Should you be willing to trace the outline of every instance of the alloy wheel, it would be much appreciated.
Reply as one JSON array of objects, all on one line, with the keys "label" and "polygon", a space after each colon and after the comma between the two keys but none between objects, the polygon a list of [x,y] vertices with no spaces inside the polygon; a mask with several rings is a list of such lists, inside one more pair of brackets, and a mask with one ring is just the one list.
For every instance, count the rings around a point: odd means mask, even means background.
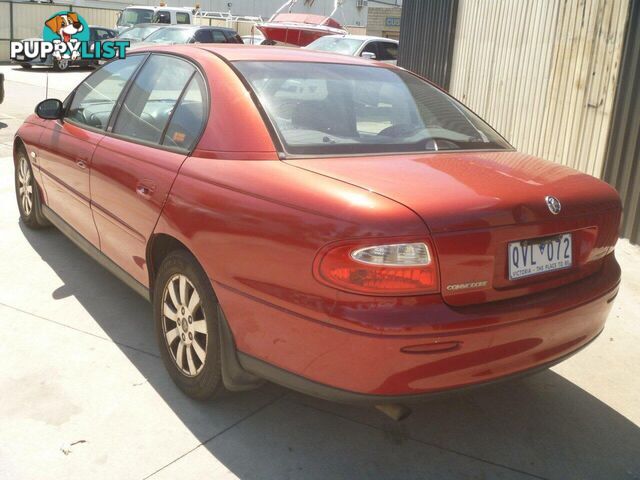
[{"label": "alloy wheel", "polygon": [[174,362],[185,376],[192,377],[198,374],[205,366],[208,336],[207,321],[201,303],[199,294],[193,284],[185,275],[177,274],[170,278],[164,288],[162,308],[162,327],[167,346]]},{"label": "alloy wheel", "polygon": [[28,217],[31,213],[33,206],[33,180],[27,159],[23,157],[19,160],[18,175],[18,190],[20,201],[24,215]]}]

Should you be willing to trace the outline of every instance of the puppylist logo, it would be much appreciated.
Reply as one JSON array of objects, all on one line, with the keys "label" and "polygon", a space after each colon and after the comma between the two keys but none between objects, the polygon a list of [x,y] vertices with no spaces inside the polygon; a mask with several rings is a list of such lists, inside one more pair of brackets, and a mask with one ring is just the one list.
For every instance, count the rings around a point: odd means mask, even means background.
[{"label": "puppylist logo", "polygon": [[106,60],[112,59],[117,57],[124,58],[126,54],[126,49],[129,45],[129,41],[109,40],[98,42],[91,42],[90,28],[84,19],[76,12],[60,11],[45,21],[41,40],[12,41],[10,45],[10,58],[14,60],[25,58],[30,59],[39,58],[43,61],[50,55],[57,60],[99,59]]}]

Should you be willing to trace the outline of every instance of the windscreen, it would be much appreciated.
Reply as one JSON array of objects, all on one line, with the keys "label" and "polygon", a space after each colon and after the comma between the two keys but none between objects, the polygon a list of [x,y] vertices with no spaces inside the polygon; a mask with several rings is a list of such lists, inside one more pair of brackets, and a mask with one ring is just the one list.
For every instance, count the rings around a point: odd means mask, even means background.
[{"label": "windscreen", "polygon": [[141,40],[143,39],[155,31],[159,29],[159,27],[147,26],[145,27],[134,27],[124,32],[120,36],[120,38],[125,39]]},{"label": "windscreen", "polygon": [[144,42],[175,44],[187,43],[189,39],[193,36],[194,30],[187,28],[161,28],[148,36]]},{"label": "windscreen", "polygon": [[274,126],[288,153],[298,155],[316,155],[490,149],[508,149],[510,145],[490,127],[464,106],[435,87],[412,74],[399,70],[373,66],[302,62],[264,62],[242,61],[234,64],[250,84]]},{"label": "windscreen", "polygon": [[362,40],[338,37],[325,36],[316,40],[303,48],[314,50],[330,52],[347,55],[354,55],[363,42]]}]

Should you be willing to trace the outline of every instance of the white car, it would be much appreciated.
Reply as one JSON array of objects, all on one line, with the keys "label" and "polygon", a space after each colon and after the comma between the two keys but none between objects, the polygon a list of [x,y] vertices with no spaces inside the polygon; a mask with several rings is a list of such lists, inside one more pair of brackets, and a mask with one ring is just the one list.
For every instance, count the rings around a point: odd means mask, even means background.
[{"label": "white car", "polygon": [[356,35],[328,35],[320,38],[305,47],[307,49],[323,51],[347,55],[364,57],[396,65],[399,42],[392,39],[380,37]]},{"label": "white car", "polygon": [[266,39],[264,36],[260,35],[244,35],[241,37],[244,43],[244,44],[253,45],[270,45],[276,43]]},{"label": "white car", "polygon": [[133,26],[143,23],[157,23],[165,25],[190,25],[194,24],[195,9],[184,7],[171,7],[163,6],[159,7],[146,5],[130,5],[118,13],[116,28],[119,34]]}]

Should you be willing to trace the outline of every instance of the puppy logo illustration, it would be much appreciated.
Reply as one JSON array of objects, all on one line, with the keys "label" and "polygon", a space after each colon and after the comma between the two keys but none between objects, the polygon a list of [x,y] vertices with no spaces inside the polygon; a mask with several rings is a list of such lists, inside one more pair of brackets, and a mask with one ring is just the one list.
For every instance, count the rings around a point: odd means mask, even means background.
[{"label": "puppy logo illustration", "polygon": [[67,42],[71,41],[71,37],[83,30],[83,25],[79,20],[77,14],[71,12],[66,14],[56,15],[45,22],[45,25],[60,36],[62,41]]},{"label": "puppy logo illustration", "polygon": [[91,41],[91,29],[81,15],[71,11],[60,11],[45,20],[42,33],[42,40],[36,39],[15,40],[10,42],[10,58],[15,61],[24,64],[28,63],[36,65],[51,65],[51,59],[56,60],[52,65],[58,69],[66,69],[71,61],[78,60],[85,60],[94,64],[118,58],[125,58],[129,42],[124,40],[106,39]]},{"label": "puppy logo illustration", "polygon": [[79,43],[80,42],[89,40],[89,30],[84,19],[74,12],[59,12],[45,21],[44,36],[44,40],[56,43],[62,43],[68,47],[66,49],[56,48],[52,55],[58,60],[64,58],[74,60],[80,58]]}]

